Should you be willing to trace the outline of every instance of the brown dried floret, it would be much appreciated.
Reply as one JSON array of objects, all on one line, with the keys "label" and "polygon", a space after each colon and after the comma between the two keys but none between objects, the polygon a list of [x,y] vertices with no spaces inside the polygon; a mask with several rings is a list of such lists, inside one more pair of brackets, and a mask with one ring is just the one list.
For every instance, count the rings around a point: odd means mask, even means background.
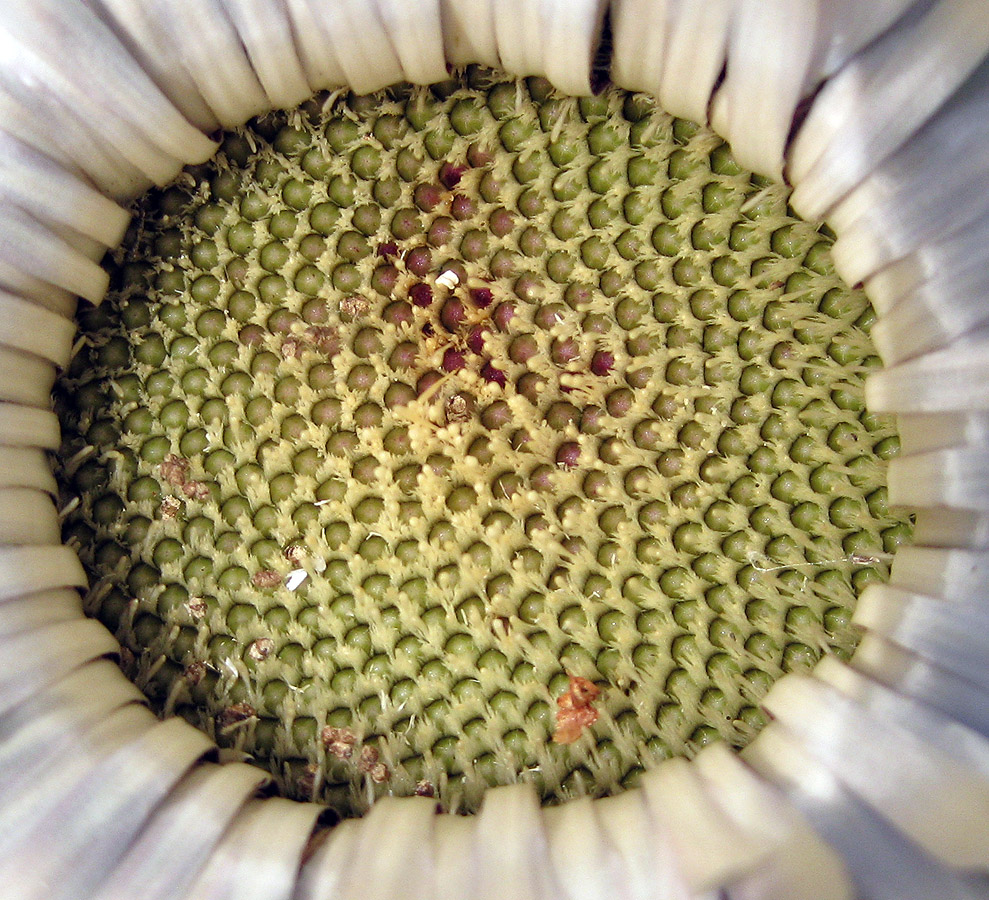
[{"label": "brown dried floret", "polygon": [[174,519],[178,514],[182,505],[181,501],[177,498],[171,496],[167,496],[162,499],[159,509],[163,519]]},{"label": "brown dried floret", "polygon": [[298,566],[305,560],[305,550],[298,544],[290,544],[283,550],[283,555],[291,564]]},{"label": "brown dried floret", "polygon": [[195,596],[189,598],[186,604],[186,608],[193,619],[201,619],[207,613],[207,604],[204,598]]},{"label": "brown dried floret", "polygon": [[358,769],[361,773],[368,774],[379,762],[379,754],[376,748],[370,745],[366,745],[361,748],[358,764]]},{"label": "brown dried floret", "polygon": [[569,680],[569,689],[557,699],[556,728],[553,735],[554,743],[567,744],[575,742],[581,735],[584,729],[592,725],[597,721],[599,714],[591,705],[600,693],[600,689],[592,682],[585,678],[568,674]]},{"label": "brown dried floret", "polygon": [[295,336],[289,336],[284,339],[281,344],[281,352],[284,359],[301,358],[306,349],[306,343],[301,337]]},{"label": "brown dried floret", "polygon": [[357,319],[362,317],[368,313],[370,309],[370,302],[364,297],[360,295],[349,295],[341,300],[340,305],[340,309],[342,314],[352,319]]},{"label": "brown dried floret", "polygon": [[205,674],[206,666],[202,661],[197,661],[187,665],[183,671],[183,676],[188,683],[193,686],[198,685],[201,681]]},{"label": "brown dried floret", "polygon": [[175,454],[169,454],[159,465],[159,471],[162,477],[170,484],[177,486],[181,486],[186,482],[190,465],[188,460]]},{"label": "brown dried floret", "polygon": [[371,779],[374,783],[380,784],[390,779],[391,775],[390,771],[386,765],[379,760],[379,753],[375,747],[366,745],[361,750],[358,762],[358,769],[361,773],[369,775]]},{"label": "brown dried floret", "polygon": [[317,351],[329,357],[335,356],[341,349],[341,338],[337,328],[330,326],[312,326],[306,329],[305,336],[307,342]]},{"label": "brown dried floret", "polygon": [[248,646],[248,654],[253,660],[260,661],[265,659],[274,651],[274,643],[271,638],[263,637],[255,640]]},{"label": "brown dried floret", "polygon": [[256,710],[249,704],[242,702],[231,705],[223,709],[217,714],[216,719],[218,727],[222,730],[229,728],[237,724],[256,717]]},{"label": "brown dried floret", "polygon": [[321,732],[321,740],[329,753],[339,759],[350,759],[357,741],[357,735],[350,729],[341,727],[325,726]]},{"label": "brown dried floret", "polygon": [[270,569],[260,569],[252,576],[252,582],[254,586],[262,588],[270,588],[278,586],[282,583],[282,577],[277,571]]},{"label": "brown dried floret", "polygon": [[304,770],[297,780],[297,788],[300,795],[311,800],[315,798],[319,783],[321,780],[321,773],[320,766],[316,763],[311,762],[306,765]]},{"label": "brown dried floret", "polygon": [[181,486],[184,494],[191,499],[200,500],[204,500],[208,498],[210,494],[209,484],[201,481],[186,481]]},{"label": "brown dried floret", "polygon": [[435,788],[433,784],[427,780],[421,780],[416,783],[414,791],[415,795],[417,796],[430,798],[435,797]]}]

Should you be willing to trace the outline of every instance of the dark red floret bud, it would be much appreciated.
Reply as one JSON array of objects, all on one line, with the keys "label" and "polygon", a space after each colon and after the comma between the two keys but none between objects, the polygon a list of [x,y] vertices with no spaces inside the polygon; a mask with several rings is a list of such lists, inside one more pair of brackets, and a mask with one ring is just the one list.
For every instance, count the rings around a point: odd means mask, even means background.
[{"label": "dark red floret bud", "polygon": [[442,364],[443,370],[447,372],[454,372],[458,371],[464,367],[466,363],[463,353],[453,348],[448,348],[444,353]]},{"label": "dark red floret bud", "polygon": [[429,781],[421,780],[415,785],[415,795],[417,796],[431,798],[435,796],[435,788]]},{"label": "dark red floret bud", "polygon": [[614,366],[615,360],[613,353],[603,350],[599,350],[593,354],[590,366],[592,373],[598,376],[603,376],[608,374]]},{"label": "dark red floret bud", "polygon": [[418,380],[416,386],[416,393],[420,397],[436,384],[442,377],[441,373],[434,371],[426,371]]},{"label": "dark red floret bud", "polygon": [[467,341],[468,348],[475,353],[481,354],[484,348],[484,336],[485,330],[483,326],[473,326],[468,334]]},{"label": "dark red floret bud", "polygon": [[454,234],[453,225],[453,221],[450,217],[444,216],[440,216],[434,219],[427,232],[427,240],[432,246],[441,247],[449,243],[452,239]]},{"label": "dark red floret bud", "polygon": [[442,184],[448,189],[452,189],[459,184],[467,167],[458,166],[448,162],[443,164],[440,170],[439,177]]},{"label": "dark red floret bud", "polygon": [[482,366],[480,374],[486,381],[495,383],[502,387],[506,386],[507,380],[505,372],[497,368],[489,361]]},{"label": "dark red floret bud", "polygon": [[260,344],[264,341],[264,331],[259,325],[251,323],[244,326],[239,333],[239,339],[242,344],[249,346],[256,346]]},{"label": "dark red floret bud", "polygon": [[489,230],[498,237],[503,237],[509,234],[512,230],[514,226],[514,215],[508,209],[500,208],[493,211],[489,218]]},{"label": "dark red floret bud", "polygon": [[423,308],[427,307],[432,303],[433,297],[432,287],[428,284],[424,283],[417,283],[410,288],[409,294],[414,304],[419,307]]},{"label": "dark red floret bud", "polygon": [[493,294],[490,288],[472,288],[470,291],[470,298],[474,305],[481,309],[485,309],[489,307],[493,301]]}]

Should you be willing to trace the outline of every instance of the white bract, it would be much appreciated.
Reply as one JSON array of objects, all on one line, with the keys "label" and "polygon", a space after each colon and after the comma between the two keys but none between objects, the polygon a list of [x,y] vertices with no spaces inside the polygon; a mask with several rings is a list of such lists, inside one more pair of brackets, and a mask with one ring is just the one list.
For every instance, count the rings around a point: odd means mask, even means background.
[{"label": "white bract", "polygon": [[[84,0],[8,0],[0,25],[0,576],[0,628],[6,653],[0,675],[0,879],[11,898],[151,897],[163,900],[444,897],[534,898],[692,897],[705,890],[751,900],[977,897],[989,867],[989,735],[986,618],[989,533],[989,335],[983,310],[989,263],[986,197],[989,21],[983,0],[763,3],[746,0],[612,0],[613,75],[623,86],[650,91],[673,113],[706,120],[723,69],[712,120],[734,141],[742,162],[793,180],[792,206],[813,220],[832,213],[838,270],[872,290],[880,317],[875,337],[892,366],[870,376],[869,407],[904,415],[904,450],[889,470],[889,501],[919,507],[915,548],[898,551],[891,584],[866,588],[855,616],[866,635],[850,664],[827,660],[810,676],[786,675],[764,702],[774,719],[739,757],[718,746],[656,768],[642,789],[543,811],[530,788],[518,784],[489,791],[478,817],[434,816],[430,799],[388,800],[310,846],[319,806],[250,796],[265,778],[243,763],[200,762],[213,744],[178,718],[158,722],[108,657],[120,649],[105,627],[80,613],[86,577],[73,550],[60,544],[46,453],[60,446],[59,424],[46,405],[56,366],[68,363],[75,295],[99,303],[107,284],[98,256],[121,235],[125,218],[117,203],[209,156],[216,145],[206,134],[320,89],[347,85],[362,93],[399,81],[443,79],[446,62],[499,64],[519,75],[539,74],[570,93],[588,93],[606,5],[605,0],[434,0],[419,5],[390,0]],[[794,120],[801,103],[820,85],[803,122]],[[285,583],[295,591],[307,575],[297,568]],[[437,282],[453,290],[460,280],[449,270]]]}]

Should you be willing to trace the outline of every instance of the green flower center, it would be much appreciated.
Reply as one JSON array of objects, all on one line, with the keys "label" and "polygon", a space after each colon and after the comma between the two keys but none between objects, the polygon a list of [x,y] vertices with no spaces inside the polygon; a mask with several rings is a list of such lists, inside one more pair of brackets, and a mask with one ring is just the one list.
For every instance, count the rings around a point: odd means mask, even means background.
[{"label": "green flower center", "polygon": [[[786,189],[739,170],[727,146],[709,130],[666,116],[645,97],[614,91],[576,102],[543,84],[472,70],[465,81],[362,97],[318,99],[227,136],[215,159],[140,202],[105,305],[81,316],[88,340],[57,389],[65,437],[60,474],[65,492],[80,499],[64,524],[94,580],[88,607],[122,639],[126,668],[160,709],[178,714],[269,767],[288,794],[359,812],[376,793],[433,793],[451,808],[475,809],[485,786],[527,779],[548,799],[617,792],[653,762],[720,740],[742,747],[763,723],[758,701],[781,673],[810,668],[824,652],[849,656],[857,639],[848,622],[859,590],[882,577],[909,524],[887,510],[883,462],[897,451],[892,421],[864,410],[863,375],[880,364],[867,335],[874,315],[864,295],[843,285],[830,266],[828,234],[788,214]],[[601,693],[579,701],[569,734],[557,716],[573,698],[571,676],[592,680]]]}]

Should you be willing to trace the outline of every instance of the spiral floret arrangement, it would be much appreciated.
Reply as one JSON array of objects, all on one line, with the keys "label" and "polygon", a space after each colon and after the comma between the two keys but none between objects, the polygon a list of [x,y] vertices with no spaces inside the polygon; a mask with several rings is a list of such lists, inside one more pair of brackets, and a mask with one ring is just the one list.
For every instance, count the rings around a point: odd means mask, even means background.
[{"label": "spiral floret arrangement", "polygon": [[[79,496],[63,532],[90,568],[89,609],[122,639],[128,672],[165,712],[179,712],[219,741],[263,759],[290,795],[359,811],[375,793],[435,793],[450,809],[475,808],[487,786],[528,780],[548,799],[605,794],[635,783],[643,768],[721,739],[741,748],[764,722],[758,703],[781,672],[809,670],[825,651],[851,655],[853,598],[869,583],[885,580],[888,561],[910,528],[887,510],[883,466],[899,446],[891,419],[865,413],[863,376],[879,362],[868,340],[872,309],[833,274],[826,235],[788,214],[786,190],[741,169],[712,132],[662,113],[646,96],[613,90],[575,102],[536,78],[524,84],[480,69],[432,88],[316,101],[227,135],[215,159],[142,202],[117,259],[110,297],[82,321],[87,342],[59,387],[66,499]],[[590,681],[604,694],[584,707],[587,736],[557,719],[572,676]]]}]

